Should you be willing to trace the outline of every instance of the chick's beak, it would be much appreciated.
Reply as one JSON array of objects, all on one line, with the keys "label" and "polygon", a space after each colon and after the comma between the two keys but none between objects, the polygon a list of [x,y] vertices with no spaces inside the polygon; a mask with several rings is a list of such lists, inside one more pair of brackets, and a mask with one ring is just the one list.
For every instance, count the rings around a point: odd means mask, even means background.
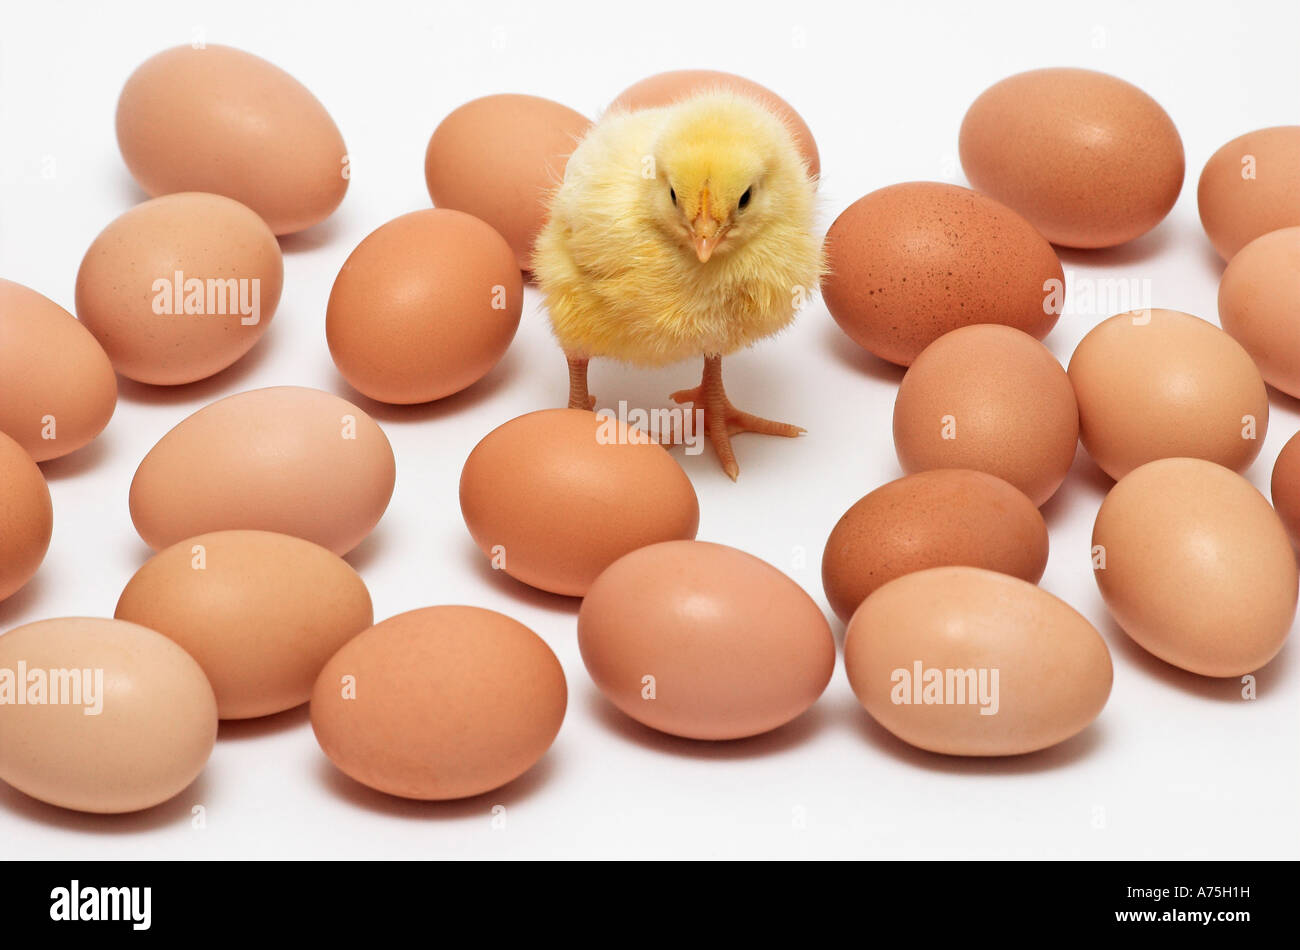
[{"label": "chick's beak", "polygon": [[700,210],[690,225],[691,239],[698,258],[701,263],[707,262],[711,257],[728,230],[728,223],[716,219],[712,214],[709,203],[709,193],[707,187],[701,195]]}]

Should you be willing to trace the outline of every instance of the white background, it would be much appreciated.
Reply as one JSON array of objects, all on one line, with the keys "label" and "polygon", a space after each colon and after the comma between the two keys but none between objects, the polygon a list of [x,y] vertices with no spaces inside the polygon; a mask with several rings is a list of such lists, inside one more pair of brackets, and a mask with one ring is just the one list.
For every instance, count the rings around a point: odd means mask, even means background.
[{"label": "white background", "polygon": [[[489,376],[466,392],[427,407],[386,408],[352,395],[331,364],[323,332],[325,304],[337,269],[362,237],[390,218],[428,205],[422,152],[436,123],[456,105],[483,94],[517,90],[553,98],[593,116],[627,84],[662,69],[703,66],[743,73],[778,91],[804,115],[822,148],[824,226],[861,194],[899,180],[960,178],[955,145],[962,114],[977,93],[1009,73],[1045,65],[1081,65],[1112,72],[1148,90],[1173,116],[1185,144],[1189,176],[1172,215],[1150,235],[1114,251],[1061,253],[1069,279],[1119,277],[1150,281],[1152,303],[1215,319],[1220,264],[1198,225],[1194,190],[1201,166],[1217,146],[1250,129],[1298,121],[1300,8],[1296,3],[1018,4],[705,3],[462,3],[168,2],[129,4],[6,3],[0,40],[0,273],[71,307],[79,259],[99,229],[142,197],[119,158],[113,128],[116,95],[130,71],[153,52],[200,37],[263,55],[304,82],[330,110],[349,146],[354,177],[342,208],[322,226],[285,241],[285,295],[266,337],[244,361],[216,377],[181,389],[154,389],[123,381],[116,416],[96,443],[45,466],[57,516],[51,550],[35,581],[0,606],[0,630],[50,616],[111,614],[122,586],[149,553],[128,520],[127,490],[136,465],[158,438],[190,412],[226,394],[279,383],[319,387],[354,398],[384,426],[399,460],[395,496],[377,531],[348,558],[371,586],[377,619],[423,605],[463,601],[511,613],[549,641],[570,680],[570,709],[556,744],[536,768],[511,786],[469,802],[424,805],[375,794],[337,773],[316,746],[303,708],[265,721],[225,724],[207,770],[175,801],[140,815],[101,818],[60,811],[0,787],[0,855],[18,857],[937,857],[1300,857],[1300,645],[1293,642],[1259,676],[1259,699],[1242,702],[1237,682],[1197,679],[1143,654],[1109,621],[1090,574],[1090,527],[1108,482],[1081,451],[1066,485],[1045,508],[1053,546],[1042,585],[1086,613],[1110,643],[1115,665],[1114,693],[1099,720],[1081,736],[1045,753],[1005,760],[957,760],[912,750],[877,728],[855,702],[841,667],[811,712],[771,735],[729,744],[699,744],[651,733],[603,703],[584,671],[574,639],[577,601],[536,592],[490,571],[465,532],[456,501],[459,467],[477,440],[505,419],[565,400],[565,368],[532,290],[513,349]],[[681,459],[701,498],[700,538],[732,544],[781,566],[824,606],[819,560],[828,531],[852,501],[899,473],[889,423],[899,371],[869,357],[842,336],[818,300],[790,333],[727,361],[728,390],[741,407],[808,427],[801,441],[739,437],[740,483],[724,478],[711,452]],[[695,362],[649,373],[594,364],[591,385],[604,404],[667,405],[667,394],[699,380]],[[1266,492],[1273,459],[1300,421],[1296,402],[1274,392],[1269,433],[1247,477]],[[1045,342],[1062,361],[1104,312],[1073,313],[1068,311]],[[206,829],[191,828],[192,806],[205,806]],[[506,806],[505,828],[493,829],[492,806]]]}]

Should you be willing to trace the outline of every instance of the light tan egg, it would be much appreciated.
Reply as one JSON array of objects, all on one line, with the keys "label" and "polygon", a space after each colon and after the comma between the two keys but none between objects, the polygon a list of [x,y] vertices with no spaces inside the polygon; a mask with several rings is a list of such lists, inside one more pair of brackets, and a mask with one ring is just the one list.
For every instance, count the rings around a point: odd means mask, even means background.
[{"label": "light tan egg", "polygon": [[1257,456],[1268,428],[1269,408],[1265,383],[1247,351],[1229,335],[1206,321],[1176,310],[1150,309],[1116,315],[1100,323],[1082,339],[1071,358],[1068,373],[1078,403],[1081,441],[1091,456],[1106,473],[1117,479],[1150,460],[1172,457],[1202,458],[1242,471]]},{"label": "light tan egg", "polygon": [[481,440],[466,460],[460,479],[460,504],[467,527],[492,566],[529,585],[558,594],[582,597],[603,569],[632,550],[655,542],[694,538],[699,520],[698,502],[691,481],[667,450],[615,419],[576,409],[549,409],[529,413],[504,423]]},{"label": "light tan egg", "polygon": [[1099,715],[1110,693],[1113,672],[1109,651],[1097,630],[1069,604],[1021,579],[975,567],[936,567],[898,577],[879,588],[862,603],[849,623],[845,644],[845,666],[855,695],[875,720],[900,739],[922,749],[951,755],[992,756],[1024,754],[1055,745],[1081,732]]},{"label": "light tan egg", "polygon": [[277,236],[300,231],[328,217],[342,201],[350,179],[350,164],[341,134],[327,111],[305,86],[276,66],[252,54],[226,46],[211,44],[198,48],[183,46],[166,50],[145,61],[127,80],[116,107],[117,140],[128,169],[143,189],[152,196],[191,191],[225,195],[253,209]]},{"label": "light tan egg", "polygon": [[1216,151],[1207,162],[1200,176],[1197,195],[1200,218],[1209,239],[1223,260],[1231,260],[1237,252],[1256,238],[1271,231],[1300,225],[1300,124],[1259,129],[1235,138]]},{"label": "light tan egg", "polygon": [[1165,110],[1143,90],[1121,79],[1101,72],[1074,68],[1044,68],[1017,74],[995,83],[972,103],[962,123],[958,144],[963,169],[972,186],[1021,213],[1053,244],[1079,248],[1107,247],[1127,242],[1149,231],[1167,215],[1180,193],[1185,173],[1184,151],[1179,133]]},{"label": "light tan egg", "polygon": [[382,402],[404,404],[428,402],[458,392],[480,379],[502,358],[517,329],[523,305],[523,281],[510,246],[490,226],[466,213],[430,208],[395,218],[367,236],[348,258],[333,285],[326,315],[326,333],[331,355],[346,380],[363,394]]},{"label": "light tan egg", "polygon": [[887,483],[864,496],[843,515],[830,534],[822,558],[823,585],[832,609],[846,623],[867,595],[896,577],[935,566],[960,565],[988,568],[1037,583],[1046,567],[1048,553],[1048,531],[1043,517],[1030,499],[1009,483],[988,473],[959,469],[938,469],[916,473]]},{"label": "light tan egg", "polygon": [[91,333],[69,313],[44,296],[20,284],[0,278],[0,431],[12,436],[37,462],[64,456],[87,444],[104,429],[115,410],[118,382],[109,359]]},{"label": "light tan egg", "polygon": [[213,748],[218,726],[216,701],[200,666],[179,646],[155,631],[121,620],[93,618],[59,618],[25,624],[0,637],[0,780],[39,800],[65,808],[92,813],[124,813],[148,808],[179,795],[199,776]]},{"label": "light tan egg", "polygon": [[1118,624],[1143,648],[1175,666],[1206,676],[1235,677],[1254,672],[1275,657],[1288,635],[1297,607],[1297,564],[1285,527],[1265,498],[1246,479],[1222,466],[1201,459],[1171,458],[1149,462],[1124,476],[1107,495],[1097,516],[1092,537],[1094,575],[1107,605]]},{"label": "light tan egg", "polygon": [[283,260],[277,240],[263,221],[245,205],[219,195],[192,192],[171,194],[137,205],[109,224],[96,238],[84,256],[76,281],[76,314],[104,348],[118,373],[140,382],[159,385],[184,384],[211,376],[242,358],[264,334],[277,308],[283,283]]},{"label": "light tan egg", "polygon": [[986,323],[1006,324],[1042,340],[1055,324],[1064,305],[1064,273],[1053,249],[1028,221],[996,201],[969,189],[937,182],[910,182],[879,189],[851,204],[832,224],[826,239],[829,272],[821,282],[828,310],[845,333],[862,347],[884,359],[906,367],[936,338],[961,326]]},{"label": "light tan egg", "polygon": [[114,617],[154,629],[180,645],[201,665],[215,693],[220,719],[243,719],[273,714],[306,703],[319,672],[343,644],[374,623],[370,596],[364,582],[352,567],[332,552],[300,538],[263,531],[233,530],[199,535],[180,542],[156,554],[131,577],[118,602]]},{"label": "light tan egg", "polygon": [[562,180],[568,157],[592,123],[586,117],[559,103],[532,95],[504,94],[481,97],[459,107],[442,120],[429,141],[425,159],[426,184],[435,206],[465,212],[486,222],[502,235],[513,250],[520,271],[529,270],[533,244],[546,219],[549,196]]},{"label": "light tan egg", "polygon": [[0,602],[10,596],[27,583],[42,563],[52,535],[53,517],[51,497],[41,470],[21,445],[0,431]]},{"label": "light tan egg", "polygon": [[901,381],[894,408],[893,433],[900,463],[906,473],[945,468],[966,468],[990,473],[1012,484],[1040,506],[1056,492],[1073,462],[1078,438],[1078,410],[1068,376],[1050,351],[1029,335],[1008,326],[985,324],[960,328],[943,335],[921,352]]},{"label": "light tan egg", "polygon": [[1271,492],[1272,504],[1294,542],[1300,546],[1300,432],[1286,442],[1276,459],[1271,477]]},{"label": "light tan egg", "polygon": [[783,99],[766,87],[744,77],[720,71],[703,69],[682,69],[655,74],[635,83],[619,94],[610,105],[610,109],[634,110],[664,106],[702,92],[724,90],[750,96],[776,114],[792,132],[812,176],[820,175],[820,161],[818,149],[812,133],[804,119]]},{"label": "light tan egg", "polygon": [[388,439],[373,419],[352,403],[331,394],[308,388],[284,386],[248,391],[218,400],[181,421],[154,446],[138,467],[130,488],[130,511],[136,529],[151,548],[158,550],[199,534],[230,529],[251,529],[295,535],[342,555],[353,548],[374,528],[388,505],[395,484],[395,460]]},{"label": "light tan egg", "polygon": [[578,619],[578,640],[585,665],[600,691],[625,714],[659,731],[694,739],[737,739],[770,731],[802,715],[824,691],[834,668],[836,647],[828,624],[817,605],[799,585],[770,564],[737,549],[717,544],[685,540],[648,545],[625,555],[601,573],[584,598]]},{"label": "light tan egg", "polygon": [[1269,232],[1254,239],[1233,256],[1224,272],[1219,286],[1218,303],[1221,326],[1243,346],[1258,366],[1265,381],[1291,396],[1300,396],[1300,225]]},{"label": "light tan egg", "polygon": [[549,646],[529,628],[497,612],[471,606],[439,606],[408,611],[368,628],[340,649],[320,673],[311,696],[311,722],[321,748],[340,770],[364,785],[392,795],[421,800],[462,799],[498,788],[523,774],[540,760],[559,732],[567,704],[567,687],[563,670]]}]

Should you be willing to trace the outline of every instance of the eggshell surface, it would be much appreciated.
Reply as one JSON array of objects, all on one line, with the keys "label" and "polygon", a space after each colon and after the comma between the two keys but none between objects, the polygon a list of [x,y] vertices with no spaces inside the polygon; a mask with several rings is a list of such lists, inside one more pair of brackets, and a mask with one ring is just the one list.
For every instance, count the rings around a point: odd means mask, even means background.
[{"label": "eggshell surface", "polygon": [[829,681],[835,663],[835,645],[828,623],[814,601],[793,581],[770,564],[734,548],[706,542],[673,541],[645,546],[620,558],[600,575],[583,601],[578,618],[578,640],[585,665],[601,692],[625,714],[658,731],[693,739],[735,739],[770,731],[798,717],[816,701]]},{"label": "eggshell surface", "polygon": [[949,332],[926,348],[914,362],[900,384],[893,415],[893,434],[900,463],[907,474],[941,468],[967,468],[991,473],[1020,489],[1039,507],[1056,492],[1073,462],[1078,438],[1078,410],[1068,376],[1052,354],[1043,345],[1021,331],[1001,325],[974,325]]},{"label": "eggshell surface", "polygon": [[283,260],[277,240],[265,223],[245,205],[219,195],[190,192],[167,195],[135,206],[108,225],[88,248],[76,279],[76,315],[98,340],[119,373],[140,382],[159,385],[183,384],[206,378],[235,363],[255,345],[265,332],[277,308],[283,284]]},{"label": "eggshell surface", "polygon": [[995,323],[1011,325],[1041,340],[1055,324],[1064,304],[1064,271],[1051,246],[1027,221],[998,202],[965,188],[936,182],[912,182],[885,187],[860,199],[839,215],[826,236],[829,273],[822,281],[822,291],[829,311],[843,331],[862,347],[888,361],[907,367],[928,344],[950,330],[970,324]]},{"label": "eggshell surface", "polygon": [[1278,229],[1300,226],[1300,125],[1267,128],[1249,132],[1228,142],[1213,154],[1202,171],[1198,186],[1198,209],[1205,232],[1221,257],[1230,261],[1238,251],[1256,238]]},{"label": "eggshell surface", "polygon": [[426,185],[435,206],[465,212],[483,220],[502,235],[514,252],[519,270],[529,271],[533,244],[546,219],[549,196],[562,180],[568,157],[592,123],[586,117],[559,103],[532,95],[502,94],[478,98],[457,108],[439,123],[428,144],[425,160]]},{"label": "eggshell surface", "polygon": [[983,472],[957,469],[935,469],[885,483],[859,500],[841,517],[828,538],[822,560],[823,583],[830,606],[845,623],[865,598],[885,583],[905,574],[937,566],[958,565],[987,568],[1037,583],[1047,564],[1049,539],[1045,521],[1031,500],[1009,483]]},{"label": "eggshell surface", "polygon": [[68,312],[44,296],[20,284],[0,278],[0,431],[12,436],[37,462],[64,456],[87,444],[105,428],[115,409],[118,383],[109,359],[91,333]]},{"label": "eggshell surface", "polygon": [[130,488],[130,510],[137,532],[156,551],[199,534],[228,529],[253,529],[295,535],[342,555],[357,545],[376,525],[391,499],[396,473],[392,448],[380,427],[361,409],[335,395],[307,388],[286,386],[248,391],[223,398],[186,418],[160,439],[138,467]]},{"label": "eggshell surface", "polygon": [[1234,255],[1224,272],[1219,286],[1218,305],[1221,326],[1245,348],[1259,368],[1265,381],[1291,396],[1300,396],[1300,226],[1279,229],[1257,237]]},{"label": "eggshell surface", "polygon": [[437,606],[405,612],[369,628],[343,647],[328,663],[315,683],[311,705],[311,722],[321,748],[339,769],[360,783],[392,795],[423,800],[460,799],[501,787],[531,768],[544,754],[558,733],[568,701],[564,672],[548,645],[527,627],[497,612],[471,606]]},{"label": "eggshell surface", "polygon": [[502,358],[517,329],[523,305],[523,281],[510,246],[489,225],[467,214],[444,209],[431,209],[403,215],[371,233],[349,256],[331,290],[326,318],[326,332],[331,355],[345,378],[359,391],[380,402],[404,404],[428,402],[458,392],[480,379]]},{"label": "eggshell surface", "polygon": [[363,581],[351,566],[326,549],[299,538],[267,532],[234,530],[211,533],[189,538],[156,554],[132,576],[118,602],[114,616],[155,630],[177,643],[200,664],[214,690],[221,719],[239,719],[270,715],[308,702],[317,674],[344,643],[373,624],[371,599]]},{"label": "eggshell surface", "polygon": [[1134,85],[1106,73],[1074,68],[1046,68],[1016,74],[993,85],[973,101],[962,123],[959,138],[960,163],[972,186],[1021,213],[1052,243],[1074,248],[1101,248],[1125,243],[1151,230],[1169,213],[1181,190],[1185,172],[1183,143],[1171,118],[1153,98]]},{"label": "eggshell surface", "polygon": [[1173,457],[1203,458],[1240,471],[1256,458],[1267,431],[1269,412],[1267,391],[1261,373],[1245,349],[1233,338],[1209,322],[1176,310],[1151,309],[1115,315],[1099,324],[1082,339],[1071,358],[1068,373],[1078,401],[1081,442],[1098,465],[1114,479],[1151,460]]},{"label": "eggshell surface", "polygon": [[[159,633],[126,621],[95,618],[59,618],[25,624],[0,637],[0,692],[5,689],[4,671],[27,670],[27,684],[10,682],[9,689],[26,687],[26,703],[18,704],[11,695],[0,706],[0,779],[32,797],[65,808],[94,813],[124,813],[148,808],[179,795],[199,775],[213,748],[218,727],[216,701],[200,667],[184,650]],[[43,700],[33,703],[36,681],[44,680]]]},{"label": "eggshell surface", "polygon": [[561,595],[583,596],[597,576],[618,558],[637,548],[660,541],[694,538],[699,522],[698,502],[689,478],[666,450],[616,419],[574,409],[548,409],[522,415],[494,429],[471,451],[460,476],[460,503],[465,522],[476,543],[497,568],[526,584]]},{"label": "eggshell surface", "polygon": [[629,111],[665,106],[703,92],[722,90],[743,94],[755,99],[778,116],[792,133],[811,175],[820,175],[819,152],[811,130],[801,116],[783,99],[769,89],[747,78],[720,71],[700,69],[684,69],[659,73],[639,81],[621,92],[610,105],[610,109],[625,109]]},{"label": "eggshell surface", "polygon": [[1114,620],[1141,646],[1172,665],[1206,676],[1233,677],[1251,673],[1269,662],[1281,648],[1295,616],[1297,597],[1297,563],[1284,525],[1263,496],[1245,479],[1226,468],[1202,459],[1174,458],[1149,462],[1123,477],[1107,495],[1098,514],[1092,535],[1094,576]]},{"label": "eggshell surface", "polygon": [[53,514],[50,494],[43,474],[35,462],[15,440],[0,431],[0,602],[28,583],[42,562],[52,536]]},{"label": "eggshell surface", "polygon": [[1081,732],[1098,716],[1108,699],[1113,675],[1110,653],[1097,630],[1067,603],[1021,579],[975,567],[955,566],[929,569],[901,576],[877,589],[854,613],[845,640],[845,665],[853,691],[871,716],[895,736],[922,749],[951,755],[994,756],[1022,754],[1053,746]]},{"label": "eggshell surface", "polygon": [[248,52],[212,43],[198,49],[187,45],[166,50],[145,61],[128,79],[117,102],[116,137],[128,170],[151,197],[190,190],[229,196],[254,210],[277,236],[300,231],[328,217],[343,200],[350,178],[347,150],[339,130],[325,108],[306,87],[278,67]]},{"label": "eggshell surface", "polygon": [[1300,432],[1286,442],[1275,461],[1271,477],[1271,495],[1273,507],[1287,529],[1293,541],[1300,545]]}]

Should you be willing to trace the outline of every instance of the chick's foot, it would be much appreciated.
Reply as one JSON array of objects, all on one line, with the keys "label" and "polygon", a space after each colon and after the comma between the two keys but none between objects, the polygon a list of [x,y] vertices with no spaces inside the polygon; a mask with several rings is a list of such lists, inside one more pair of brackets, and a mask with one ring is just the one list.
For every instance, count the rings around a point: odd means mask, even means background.
[{"label": "chick's foot", "polygon": [[706,357],[703,378],[699,386],[673,393],[671,397],[677,404],[690,403],[703,412],[704,426],[725,473],[735,482],[740,471],[731,443],[731,435],[748,432],[791,438],[799,436],[807,431],[801,427],[764,418],[739,410],[730,403],[722,383],[720,357]]}]

